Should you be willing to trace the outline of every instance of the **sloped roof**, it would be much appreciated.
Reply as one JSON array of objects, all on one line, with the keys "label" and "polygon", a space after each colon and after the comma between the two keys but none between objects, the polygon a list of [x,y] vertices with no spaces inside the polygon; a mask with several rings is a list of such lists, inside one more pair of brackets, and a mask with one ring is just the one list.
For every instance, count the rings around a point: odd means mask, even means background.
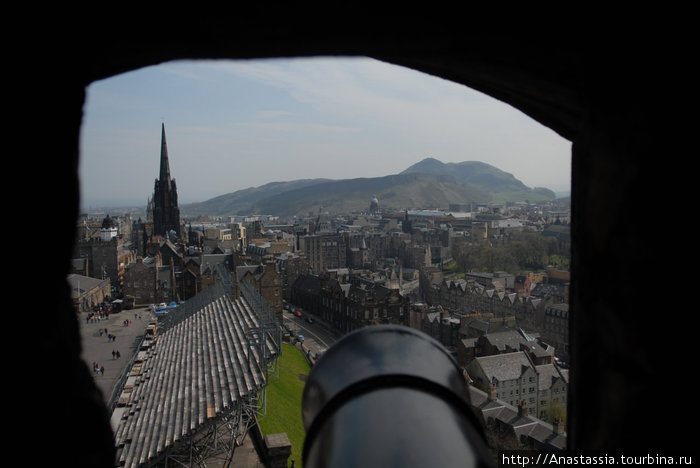
[{"label": "sloped roof", "polygon": [[505,381],[517,379],[522,375],[523,367],[531,368],[532,366],[524,352],[515,352],[513,353],[500,354],[491,356],[477,357],[476,360],[482,369],[486,377],[490,380],[494,377],[500,381]]},{"label": "sloped roof", "polygon": [[490,325],[490,322],[485,320],[477,319],[478,320],[474,320],[469,323],[468,328],[472,328],[476,330],[484,332],[487,333]]},{"label": "sloped roof", "polygon": [[67,277],[67,281],[71,289],[71,296],[74,298],[79,297],[83,292],[90,291],[91,289],[100,287],[109,280],[98,279],[80,275],[74,274],[69,274]]},{"label": "sloped roof", "polygon": [[258,393],[266,383],[266,360],[278,354],[275,343],[268,337],[260,348],[247,340],[258,325],[258,319],[243,295],[234,301],[228,294],[212,294],[205,300],[198,298],[192,311],[184,313],[139,354],[138,365],[132,368],[132,388],[120,401],[128,400],[115,429],[115,441],[120,463],[124,466],[135,466],[156,459],[183,439],[189,437],[214,420],[230,414],[246,401],[257,398]]},{"label": "sloped roof", "polygon": [[501,351],[505,350],[507,346],[513,349],[519,349],[519,345],[525,340],[521,334],[517,330],[511,329],[507,329],[489,333],[483,336],[483,339],[487,340],[492,346]]}]

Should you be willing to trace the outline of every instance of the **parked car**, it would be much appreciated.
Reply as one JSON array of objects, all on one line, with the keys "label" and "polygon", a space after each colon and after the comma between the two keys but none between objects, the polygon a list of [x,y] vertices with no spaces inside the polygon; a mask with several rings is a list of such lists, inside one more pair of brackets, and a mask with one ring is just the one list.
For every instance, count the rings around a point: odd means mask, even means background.
[{"label": "parked car", "polygon": [[302,317],[301,311],[297,309],[296,311],[295,309],[294,315],[298,317]]},{"label": "parked car", "polygon": [[303,335],[298,335],[297,338],[298,341],[302,343],[304,342],[304,338]]}]

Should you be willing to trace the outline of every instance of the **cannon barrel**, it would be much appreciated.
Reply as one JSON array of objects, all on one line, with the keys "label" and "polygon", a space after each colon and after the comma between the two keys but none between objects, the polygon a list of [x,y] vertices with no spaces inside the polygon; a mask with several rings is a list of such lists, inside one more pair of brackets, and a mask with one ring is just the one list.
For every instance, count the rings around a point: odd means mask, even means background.
[{"label": "cannon barrel", "polygon": [[442,345],[424,333],[402,326],[378,325],[364,328],[346,335],[329,349],[313,368],[307,380],[302,399],[302,417],[306,433],[303,456],[304,467],[428,467],[462,467],[493,466],[480,426],[468,404],[467,384],[458,366]]}]

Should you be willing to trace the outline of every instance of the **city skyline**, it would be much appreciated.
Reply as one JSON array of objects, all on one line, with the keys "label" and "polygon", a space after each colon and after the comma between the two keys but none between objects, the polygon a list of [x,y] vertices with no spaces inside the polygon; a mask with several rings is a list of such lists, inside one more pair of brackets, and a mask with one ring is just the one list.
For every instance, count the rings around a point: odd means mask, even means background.
[{"label": "city skyline", "polygon": [[149,67],[96,82],[87,87],[80,141],[81,207],[145,205],[158,175],[161,124],[165,124],[172,177],[177,180],[180,204],[198,202],[238,190],[273,182],[309,178],[340,179],[383,176],[397,173],[429,156],[444,162],[483,161],[513,175],[530,187],[545,187],[558,192],[568,192],[571,167],[570,142],[510,106],[464,86],[412,70],[366,58],[307,58],[227,61],[179,61]]}]

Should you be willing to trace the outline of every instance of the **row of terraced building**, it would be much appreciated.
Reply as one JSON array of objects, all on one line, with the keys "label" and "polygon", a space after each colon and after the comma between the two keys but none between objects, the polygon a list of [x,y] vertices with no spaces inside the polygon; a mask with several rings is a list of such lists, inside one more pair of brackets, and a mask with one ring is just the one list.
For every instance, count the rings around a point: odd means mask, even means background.
[{"label": "row of terraced building", "polygon": [[460,339],[468,335],[465,329],[465,317],[481,317],[480,321],[467,320],[472,328],[481,326],[486,333],[490,321],[500,321],[511,319],[521,328],[537,332],[541,339],[555,348],[557,357],[566,363],[569,358],[568,309],[568,274],[551,269],[535,280],[524,275],[520,277],[513,275],[508,278],[502,274],[474,276],[470,279],[444,278],[434,269],[421,270],[421,290],[429,312],[422,314],[420,328],[448,347],[456,348]]}]

